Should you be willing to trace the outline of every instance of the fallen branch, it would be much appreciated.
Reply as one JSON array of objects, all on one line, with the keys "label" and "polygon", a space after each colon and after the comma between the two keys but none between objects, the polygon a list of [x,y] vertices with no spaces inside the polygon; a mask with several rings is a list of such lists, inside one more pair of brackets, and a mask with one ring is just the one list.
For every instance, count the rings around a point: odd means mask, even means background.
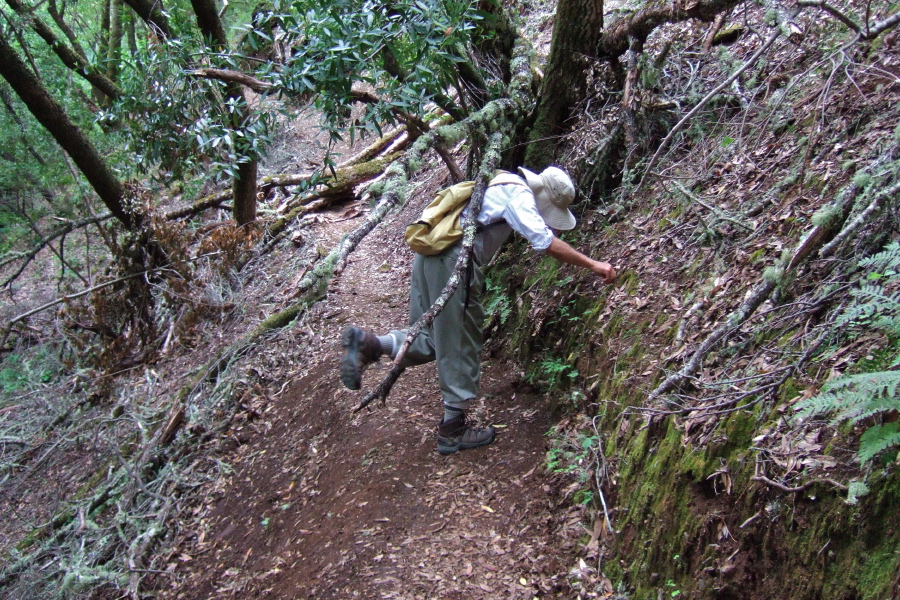
[{"label": "fallen branch", "polygon": [[[396,354],[391,368],[387,375],[376,388],[367,394],[353,412],[357,413],[378,398],[383,404],[396,381],[405,369],[402,362],[409,348],[421,332],[430,327],[434,320],[442,311],[446,303],[455,292],[465,273],[470,261],[475,238],[477,224],[473,218],[465,227],[461,247],[454,270],[439,296],[430,309],[423,314],[408,330],[406,338]],[[499,132],[493,134],[489,140],[476,184],[469,202],[470,210],[469,214],[477,216],[480,212],[487,186],[499,164],[501,147],[505,135]]]},{"label": "fallen branch", "polygon": [[[358,185],[375,178],[384,173],[386,168],[400,157],[400,153],[393,153],[385,156],[337,170],[334,176],[326,178],[322,185],[327,187],[317,192],[312,192],[304,196],[295,203],[296,207],[274,221],[267,229],[267,237],[273,238],[279,235],[293,220],[311,210],[306,207],[319,198],[327,198],[333,200],[352,193],[353,189]],[[291,176],[274,176],[263,183],[277,186],[286,185],[296,185],[303,180],[294,182]],[[318,205],[321,209],[330,202]],[[310,176],[304,176],[307,181]]]},{"label": "fallen branch", "polygon": [[[356,165],[367,162],[375,158],[384,151],[401,138],[407,131],[405,126],[400,126],[376,140],[366,148],[346,161],[337,165],[336,168],[339,169]],[[402,142],[402,145],[395,146],[391,149],[395,152],[401,151],[406,145],[406,142]]]},{"label": "fallen branch", "polygon": [[602,37],[600,44],[604,54],[612,58],[619,57],[627,51],[630,38],[636,38],[644,42],[656,28],[667,23],[676,23],[693,19],[708,22],[714,21],[721,12],[727,14],[740,2],[736,0],[697,0],[686,5],[678,3],[647,3],[646,7],[632,13],[610,24]]},{"label": "fallen branch", "polygon": [[769,280],[765,280],[753,290],[745,301],[735,310],[708,336],[681,370],[665,379],[648,397],[652,400],[656,399],[681,385],[696,374],[706,355],[713,347],[728,334],[744,323],[769,296],[776,287],[775,283]]},{"label": "fallen branch", "polygon": [[[667,377],[649,396],[651,400],[656,399],[681,385],[696,374],[706,355],[717,343],[749,319],[755,311],[769,296],[777,286],[775,279],[764,279],[747,297],[745,301],[735,310],[709,335],[695,352],[689,361],[680,371]],[[816,234],[819,227],[813,227],[808,234],[802,238],[790,260],[785,263],[785,271],[789,271],[797,266],[818,248],[827,239],[827,231],[821,235]],[[852,198],[851,192],[845,195]]]},{"label": "fallen branch", "polygon": [[249,74],[234,70],[209,68],[189,69],[184,72],[189,76],[216,80],[243,85],[258,93],[264,92],[273,87],[272,83],[261,80]]},{"label": "fallen branch", "polygon": [[888,189],[880,191],[867,207],[840,231],[834,238],[834,239],[821,249],[819,254],[823,257],[831,256],[836,248],[851,236],[859,227],[868,222],[871,216],[880,208],[883,201],[888,198],[895,198],[900,191],[900,182]]},{"label": "fallen branch", "polygon": [[816,7],[821,9],[832,16],[852,30],[860,36],[864,35],[863,28],[857,23],[837,9],[823,0],[798,0],[797,5],[801,7]]},{"label": "fallen branch", "polygon": [[48,234],[35,244],[28,250],[21,252],[11,252],[6,254],[0,258],[0,269],[18,260],[25,260],[13,274],[0,283],[0,287],[6,287],[17,278],[40,251],[57,238],[64,236],[77,229],[112,218],[112,214],[107,212],[102,214],[89,217],[76,221],[65,221],[63,225]]},{"label": "fallen branch", "polygon": [[138,277],[142,277],[152,273],[169,269],[174,264],[187,263],[221,254],[221,252],[217,251],[192,258],[168,264],[164,266],[135,273],[99,284],[72,294],[66,295],[44,304],[12,318],[4,329],[3,336],[0,340],[0,347],[5,346],[8,337],[14,325],[21,320],[65,302],[76,299],[103,288],[113,285]]},{"label": "fallen branch", "polygon": [[[417,139],[405,155],[392,163],[386,170],[384,189],[381,199],[362,224],[345,237],[327,256],[311,267],[298,284],[294,296],[299,298],[294,304],[270,316],[194,374],[190,382],[179,390],[177,405],[170,410],[170,416],[184,410],[184,404],[202,382],[212,382],[239,356],[249,351],[257,339],[268,333],[288,326],[298,320],[309,306],[325,293],[328,282],[335,272],[339,271],[349,255],[367,234],[375,228],[390,210],[404,206],[406,202],[406,187],[410,176],[423,164],[423,155],[437,144],[453,145],[475,130],[495,127],[498,121],[513,120],[531,109],[534,99],[530,92],[531,69],[528,54],[530,47],[526,42],[520,40],[511,68],[514,74],[509,87],[510,98],[492,101],[482,109],[460,122],[440,127]],[[172,435],[182,426],[181,420]]]},{"label": "fallen branch", "polygon": [[717,216],[721,220],[726,221],[746,230],[751,231],[754,229],[745,223],[728,216],[723,210],[715,206],[707,204],[696,195],[691,192],[675,179],[670,182],[676,187],[688,198],[696,202]]}]

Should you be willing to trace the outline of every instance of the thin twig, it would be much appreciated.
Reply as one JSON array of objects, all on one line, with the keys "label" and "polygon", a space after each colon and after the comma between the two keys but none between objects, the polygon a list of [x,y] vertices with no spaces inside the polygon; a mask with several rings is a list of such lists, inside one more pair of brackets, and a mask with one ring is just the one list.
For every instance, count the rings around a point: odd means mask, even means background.
[{"label": "thin twig", "polygon": [[744,72],[756,63],[759,57],[769,49],[782,34],[780,29],[776,29],[756,53],[728,78],[710,92],[674,126],[658,147],[647,166],[644,175],[631,195],[636,195],[641,190],[663,152],[667,150],[669,145],[677,133],[681,131],[690,119],[695,115],[713,98],[720,92],[727,87]]},{"label": "thin twig", "polygon": [[165,266],[147,270],[138,273],[134,273],[126,276],[102,283],[70,295],[63,296],[45,304],[21,314],[11,319],[7,324],[2,339],[0,339],[0,347],[5,346],[8,337],[11,332],[13,326],[18,322],[28,317],[48,309],[61,303],[73,300],[103,288],[138,277],[142,277],[152,273],[162,271],[169,268],[174,264],[188,263],[201,259],[221,254],[220,250],[196,257],[175,262]]},{"label": "thin twig", "polygon": [[797,493],[802,492],[814,485],[820,483],[827,483],[840,490],[846,491],[849,487],[830,478],[822,478],[810,480],[799,486],[790,487],[761,475],[751,477],[751,480],[765,483],[768,485],[789,493]]}]

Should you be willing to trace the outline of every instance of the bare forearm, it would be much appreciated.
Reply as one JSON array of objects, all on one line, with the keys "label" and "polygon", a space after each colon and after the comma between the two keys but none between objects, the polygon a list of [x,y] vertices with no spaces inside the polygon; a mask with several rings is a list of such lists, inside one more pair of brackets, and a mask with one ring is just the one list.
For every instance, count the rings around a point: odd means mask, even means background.
[{"label": "bare forearm", "polygon": [[605,283],[612,283],[616,277],[616,273],[612,266],[608,263],[592,259],[558,238],[554,237],[550,245],[546,251],[548,255],[561,262],[588,269],[595,273],[603,279]]}]

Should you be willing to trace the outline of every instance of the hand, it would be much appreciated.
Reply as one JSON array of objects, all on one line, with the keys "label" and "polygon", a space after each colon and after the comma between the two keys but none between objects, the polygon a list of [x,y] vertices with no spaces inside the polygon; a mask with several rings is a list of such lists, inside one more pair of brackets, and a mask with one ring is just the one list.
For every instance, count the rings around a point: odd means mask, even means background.
[{"label": "hand", "polygon": [[606,262],[594,261],[594,265],[590,268],[594,273],[601,277],[605,284],[611,284],[616,280],[617,274],[614,268],[610,264]]}]

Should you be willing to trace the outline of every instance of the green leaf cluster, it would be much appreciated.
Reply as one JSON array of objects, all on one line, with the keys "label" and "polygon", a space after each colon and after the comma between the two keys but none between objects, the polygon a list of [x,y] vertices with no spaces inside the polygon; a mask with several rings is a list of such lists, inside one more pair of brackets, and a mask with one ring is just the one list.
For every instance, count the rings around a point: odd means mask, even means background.
[{"label": "green leaf cluster", "polygon": [[[467,0],[404,0],[388,3],[371,0],[334,0],[324,3],[313,0],[278,0],[270,20],[285,32],[284,42],[295,49],[277,78],[279,89],[291,95],[308,94],[314,95],[316,106],[326,116],[333,139],[340,139],[347,132],[353,137],[358,128],[380,133],[382,125],[396,122],[398,110],[423,117],[430,102],[445,103],[445,90],[458,85],[458,65],[469,60],[464,49],[481,14],[476,9],[477,3]],[[379,101],[369,104],[363,115],[350,117],[354,83],[377,90]]]},{"label": "green leaf cluster", "polygon": [[[123,70],[121,86],[128,92],[100,118],[123,124],[120,133],[134,159],[131,166],[133,172],[166,180],[179,180],[198,173],[213,177],[234,176],[239,163],[261,158],[272,139],[272,131],[276,115],[273,111],[250,109],[245,99],[230,98],[223,95],[224,83],[217,81],[186,77],[184,72],[191,68],[196,58],[192,45],[178,40],[173,40],[148,52],[142,61],[129,61]],[[223,60],[222,68],[236,68],[234,60]]]},{"label": "green leaf cluster", "polygon": [[851,293],[854,301],[835,322],[835,327],[848,330],[855,338],[867,331],[878,331],[886,335],[890,343],[887,369],[850,374],[839,377],[824,385],[820,394],[798,404],[798,417],[804,418],[822,414],[833,414],[832,424],[843,422],[867,425],[861,437],[857,458],[864,465],[883,452],[900,444],[900,422],[887,420],[879,423],[873,422],[877,418],[890,417],[900,411],[900,369],[900,353],[896,343],[900,337],[900,244],[893,242],[881,252],[859,262],[859,266],[867,271],[866,281]]}]

